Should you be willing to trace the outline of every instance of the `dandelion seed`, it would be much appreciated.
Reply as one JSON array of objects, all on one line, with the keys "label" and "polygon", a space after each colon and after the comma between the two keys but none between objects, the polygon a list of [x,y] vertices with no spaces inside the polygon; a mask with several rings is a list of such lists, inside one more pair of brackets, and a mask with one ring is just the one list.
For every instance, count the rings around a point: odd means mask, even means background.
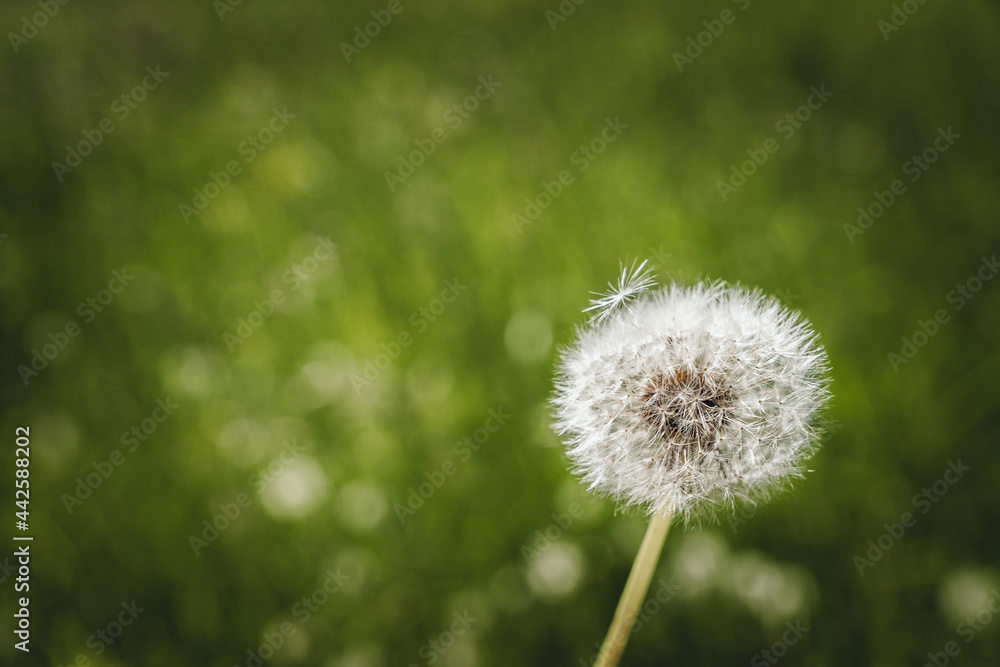
[{"label": "dandelion seed", "polygon": [[591,305],[582,312],[596,311],[590,318],[590,324],[602,322],[621,307],[634,300],[639,294],[656,285],[652,268],[645,268],[648,260],[644,260],[637,268],[634,261],[630,270],[622,264],[618,284],[608,283],[609,291],[603,293],[591,292],[600,298],[590,300]]}]

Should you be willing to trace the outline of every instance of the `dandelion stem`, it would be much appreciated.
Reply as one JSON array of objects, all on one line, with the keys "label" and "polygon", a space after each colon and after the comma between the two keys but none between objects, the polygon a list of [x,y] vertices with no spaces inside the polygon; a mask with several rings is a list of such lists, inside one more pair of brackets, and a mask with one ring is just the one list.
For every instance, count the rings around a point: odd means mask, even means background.
[{"label": "dandelion stem", "polygon": [[595,667],[615,667],[619,662],[640,607],[648,590],[651,579],[656,567],[671,520],[670,512],[653,514],[638,552],[611,625],[599,652]]}]

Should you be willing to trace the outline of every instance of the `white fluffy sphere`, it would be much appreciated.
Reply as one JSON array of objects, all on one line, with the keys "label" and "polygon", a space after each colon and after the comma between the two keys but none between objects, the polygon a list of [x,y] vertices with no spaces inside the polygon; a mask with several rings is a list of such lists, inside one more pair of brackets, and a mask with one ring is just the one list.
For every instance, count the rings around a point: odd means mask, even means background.
[{"label": "white fluffy sphere", "polygon": [[805,320],[765,294],[719,283],[682,287],[673,285],[654,292],[639,293],[651,284],[647,273],[629,278],[624,272],[617,288],[594,304],[602,310],[578,335],[575,344],[562,352],[553,400],[555,429],[564,439],[570,460],[589,487],[628,505],[642,505],[650,512],[673,512],[686,517],[732,503],[736,498],[762,500],[787,477],[801,474],[803,461],[814,451],[818,434],[812,422],[827,399],[827,356]]}]

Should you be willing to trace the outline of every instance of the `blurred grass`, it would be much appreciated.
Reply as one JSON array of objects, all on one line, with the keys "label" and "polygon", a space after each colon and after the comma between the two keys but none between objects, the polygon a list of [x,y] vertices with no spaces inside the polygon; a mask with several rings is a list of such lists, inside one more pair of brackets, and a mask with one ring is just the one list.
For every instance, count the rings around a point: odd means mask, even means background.
[{"label": "blurred grass", "polygon": [[[782,663],[894,665],[922,660],[956,638],[956,621],[941,606],[958,574],[976,566],[995,576],[998,464],[995,453],[998,292],[990,283],[896,374],[886,360],[978,267],[997,247],[997,11],[989,2],[927,3],[885,42],[875,25],[892,7],[859,3],[771,7],[753,3],[681,74],[671,56],[730,4],[672,6],[585,3],[552,32],[541,5],[522,2],[408,4],[349,65],[338,46],[385,5],[241,4],[220,23],[210,3],[110,3],[95,7],[70,2],[25,46],[0,52],[0,233],[4,433],[23,423],[32,426],[33,653],[28,660],[0,646],[5,664],[67,664],[81,652],[100,665],[236,665],[338,566],[352,578],[269,663],[353,666],[430,664],[422,649],[465,608],[481,619],[439,661],[446,665],[580,664],[602,638],[644,527],[642,517],[590,498],[568,472],[545,406],[557,346],[569,343],[589,294],[614,276],[619,260],[655,256],[661,280],[719,278],[775,292],[813,321],[833,359],[836,433],[828,438],[806,479],[737,528],[705,526],[671,534],[658,574],[685,586],[629,643],[625,665],[744,663],[780,638],[786,613],[812,628]],[[68,515],[61,498],[167,395],[182,406],[82,506]],[[958,457],[974,469],[864,576],[851,562]],[[138,278],[26,387],[15,371],[103,287],[126,264]],[[962,136],[865,234],[849,242],[843,227],[949,124]],[[62,184],[51,166],[157,63],[170,74]],[[187,539],[241,492],[255,502],[197,558]],[[98,659],[86,639],[132,598],[148,610]],[[288,300],[231,355],[222,337],[277,287]],[[770,136],[782,147],[725,203],[715,185]],[[393,193],[383,175],[438,126],[448,139]],[[588,509],[532,567],[520,551],[575,501]],[[234,158],[244,169],[189,225],[177,210]],[[520,235],[510,219],[566,168],[576,180]],[[297,116],[252,163],[244,163],[237,146],[283,107]],[[458,471],[403,524],[393,508],[450,458]],[[307,451],[260,497],[247,481],[293,438]],[[415,339],[374,381],[356,394],[349,379],[404,330]],[[773,126],[822,83],[835,95],[786,141]],[[466,463],[452,449],[500,405],[513,417]],[[455,131],[441,118],[489,73],[502,85]],[[581,174],[570,157],[618,115],[629,128]],[[297,291],[281,278],[327,235],[339,248]],[[469,288],[420,334],[409,318],[437,298],[448,278]],[[962,651],[964,663],[988,664],[1000,651],[998,629],[989,625]],[[0,7],[0,24],[14,31],[38,5],[15,1]],[[520,352],[507,326],[523,313],[534,313]]]}]

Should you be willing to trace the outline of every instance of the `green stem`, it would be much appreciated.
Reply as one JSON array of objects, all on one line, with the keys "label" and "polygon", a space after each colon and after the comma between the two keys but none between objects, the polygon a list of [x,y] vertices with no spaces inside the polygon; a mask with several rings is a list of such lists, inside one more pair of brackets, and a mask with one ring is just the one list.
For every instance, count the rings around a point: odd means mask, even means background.
[{"label": "green stem", "polygon": [[671,517],[669,513],[657,513],[652,517],[634,563],[608,632],[599,652],[595,667],[614,667],[618,664],[630,634],[640,606],[644,599],[657,564],[670,523]]}]

